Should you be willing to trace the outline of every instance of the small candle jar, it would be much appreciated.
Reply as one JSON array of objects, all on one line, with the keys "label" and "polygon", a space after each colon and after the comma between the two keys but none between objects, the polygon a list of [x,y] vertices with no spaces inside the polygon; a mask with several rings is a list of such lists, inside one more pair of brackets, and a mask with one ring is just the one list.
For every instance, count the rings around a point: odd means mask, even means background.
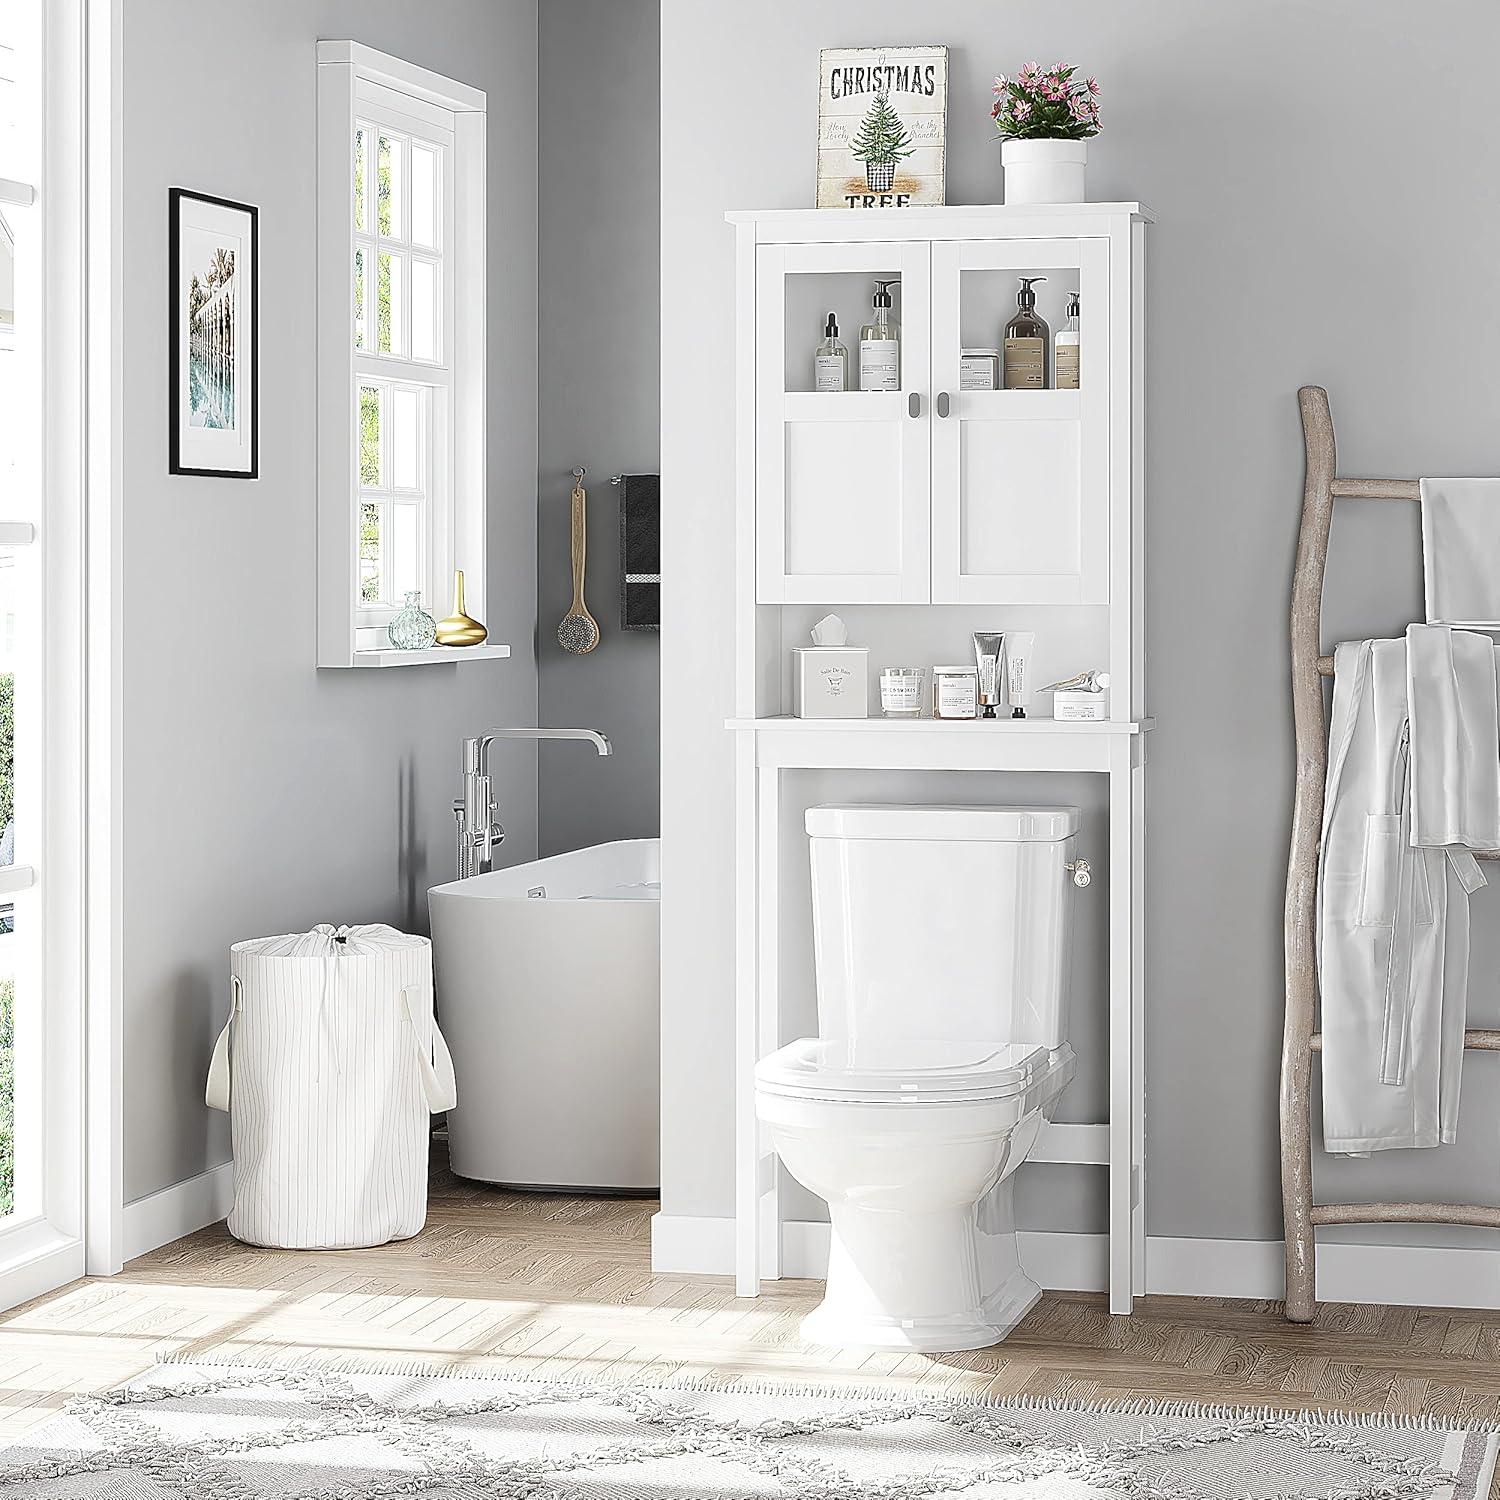
[{"label": "small candle jar", "polygon": [[961,350],[960,367],[960,390],[994,390],[999,387],[1000,351],[992,347],[966,347]]},{"label": "small candle jar", "polygon": [[882,712],[885,717],[910,718],[920,717],[923,701],[924,668],[916,667],[888,667],[882,670],[880,678],[880,692]]},{"label": "small candle jar", "polygon": [[942,720],[975,720],[978,712],[978,676],[976,667],[972,665],[934,666],[934,718]]}]

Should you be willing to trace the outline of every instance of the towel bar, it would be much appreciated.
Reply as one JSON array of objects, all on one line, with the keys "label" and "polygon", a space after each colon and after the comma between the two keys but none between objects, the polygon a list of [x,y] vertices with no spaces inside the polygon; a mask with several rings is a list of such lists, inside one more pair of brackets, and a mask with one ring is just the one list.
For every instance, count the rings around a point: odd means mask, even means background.
[{"label": "towel bar", "polygon": [[[1316,956],[1317,872],[1327,771],[1327,735],[1322,678],[1333,676],[1334,659],[1321,653],[1321,606],[1334,499],[1419,500],[1417,480],[1338,478],[1336,471],[1336,446],[1327,392],[1309,385],[1298,390],[1305,449],[1304,495],[1292,591],[1291,656],[1297,771],[1285,910],[1286,996],[1280,1094],[1282,1188],[1285,1230],[1285,1316],[1290,1322],[1310,1322],[1315,1313],[1316,1226],[1325,1224],[1434,1222],[1500,1228],[1500,1206],[1431,1203],[1313,1204],[1310,1096],[1312,1057],[1322,1050],[1323,1036],[1313,1030],[1319,996]],[[1466,1030],[1465,1050],[1500,1052],[1500,1030]],[[1476,859],[1497,860],[1499,852],[1475,851]]]}]

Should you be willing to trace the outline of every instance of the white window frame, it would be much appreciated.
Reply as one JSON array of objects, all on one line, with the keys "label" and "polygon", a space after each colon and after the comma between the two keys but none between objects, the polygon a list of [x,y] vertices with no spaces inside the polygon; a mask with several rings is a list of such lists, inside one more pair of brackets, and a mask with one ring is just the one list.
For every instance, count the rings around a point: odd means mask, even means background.
[{"label": "white window frame", "polygon": [[[425,606],[439,618],[446,613],[453,569],[463,569],[468,612],[484,619],[486,572],[485,477],[485,93],[352,41],[318,42],[318,665],[326,668],[418,664],[442,653],[400,653],[389,651],[383,633],[398,600],[371,606],[362,600],[359,561],[361,508],[358,387],[362,380],[423,387],[429,394],[428,433],[423,462],[426,524],[420,580]],[[355,348],[355,247],[366,249],[365,308],[367,331],[373,331],[378,258],[370,255],[379,207],[372,189],[378,136],[367,146],[367,229],[358,231],[354,216],[355,129],[365,121],[444,146],[440,201],[440,346],[436,362],[411,358],[410,297],[403,298],[400,355]],[[402,218],[390,242],[411,261],[409,238],[410,152],[402,188]],[[465,656],[509,654],[505,646],[468,647]]]},{"label": "white window frame", "polygon": [[24,615],[18,631],[17,682],[27,674],[26,701],[16,723],[17,838],[14,864],[0,871],[0,894],[14,903],[18,952],[16,971],[16,1212],[0,1224],[0,1306],[8,1307],[74,1278],[84,1271],[84,997],[91,980],[84,964],[87,921],[85,846],[86,682],[85,491],[88,469],[86,414],[84,91],[86,33],[82,0],[55,0],[19,11],[41,56],[39,151],[24,180],[0,179],[0,199],[16,217],[16,338],[4,358],[34,357],[40,437],[35,465],[17,494],[0,496],[0,544],[15,551],[14,583]]}]

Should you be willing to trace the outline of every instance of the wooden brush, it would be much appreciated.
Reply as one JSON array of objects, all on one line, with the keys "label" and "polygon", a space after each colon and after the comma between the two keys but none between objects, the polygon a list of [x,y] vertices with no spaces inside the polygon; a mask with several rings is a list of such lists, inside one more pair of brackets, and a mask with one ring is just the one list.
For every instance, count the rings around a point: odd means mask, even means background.
[{"label": "wooden brush", "polygon": [[586,654],[598,645],[600,638],[599,626],[584,604],[584,586],[586,547],[586,498],[583,486],[584,469],[574,469],[575,482],[571,494],[571,552],[573,587],[573,600],[571,608],[558,627],[558,640],[563,649],[574,654]]}]

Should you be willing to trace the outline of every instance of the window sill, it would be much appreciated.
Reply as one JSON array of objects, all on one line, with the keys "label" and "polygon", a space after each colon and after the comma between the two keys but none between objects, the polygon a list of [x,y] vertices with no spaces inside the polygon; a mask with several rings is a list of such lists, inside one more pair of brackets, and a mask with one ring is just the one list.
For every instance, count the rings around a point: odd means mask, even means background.
[{"label": "window sill", "polygon": [[483,660],[497,660],[511,657],[511,648],[507,645],[487,642],[473,647],[447,647],[437,646],[423,650],[407,651],[391,649],[354,651],[349,665],[356,668],[407,667],[432,664],[447,665]]}]

